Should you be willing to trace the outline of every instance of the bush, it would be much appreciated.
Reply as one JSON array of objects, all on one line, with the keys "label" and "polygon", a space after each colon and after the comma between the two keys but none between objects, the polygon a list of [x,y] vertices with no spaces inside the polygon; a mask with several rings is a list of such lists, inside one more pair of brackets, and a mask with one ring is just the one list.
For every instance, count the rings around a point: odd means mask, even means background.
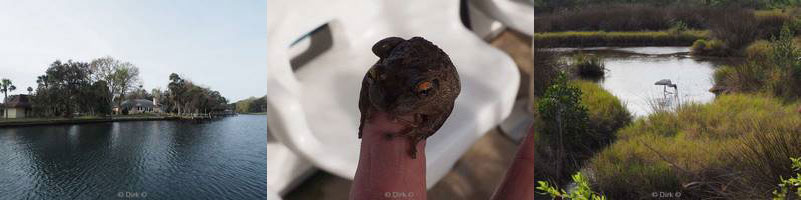
[{"label": "bush", "polygon": [[730,48],[733,52],[739,50],[749,44],[756,39],[759,34],[759,23],[754,15],[751,11],[739,9],[726,9],[715,15],[712,15],[709,22],[710,24],[710,30],[713,37],[722,40],[724,43],[726,48]]},{"label": "bush", "polygon": [[538,110],[541,118],[544,123],[543,132],[544,138],[554,144],[561,146],[559,151],[564,152],[569,154],[582,152],[581,149],[585,148],[587,126],[589,118],[587,113],[588,109],[581,101],[582,92],[578,87],[569,84],[565,74],[561,73],[556,80],[554,84],[547,89],[545,95],[540,100],[538,104]]},{"label": "bush", "polygon": [[715,83],[715,90],[719,91],[728,92],[768,93],[789,100],[794,100],[801,97],[801,60],[797,59],[801,56],[801,52],[793,40],[793,34],[786,25],[778,39],[774,38],[766,47],[764,42],[757,42],[746,49],[746,53],[749,59],[746,63],[733,66],[724,66],[717,69],[714,77]]},{"label": "bush", "polygon": [[797,158],[790,158],[792,162],[792,168],[800,173],[795,175],[795,178],[791,177],[788,179],[780,178],[779,190],[774,190],[773,194],[775,199],[787,199],[787,194],[795,188],[796,190],[795,194],[796,194],[798,198],[801,198],[801,157]]},{"label": "bush", "polygon": [[706,56],[711,56],[722,57],[733,56],[737,54],[737,52],[730,49],[726,47],[724,43],[720,40],[715,39],[713,40],[708,40],[700,39],[695,41],[691,47],[691,54],[695,55]]},{"label": "bush", "polygon": [[592,190],[586,177],[581,174],[581,172],[578,172],[571,177],[573,181],[577,186],[573,191],[569,193],[562,189],[557,188],[559,187],[551,186],[548,182],[542,181],[538,181],[539,186],[536,189],[542,192],[539,194],[548,195],[554,198],[567,199],[574,200],[604,200],[607,198],[602,195]]},{"label": "bush", "polygon": [[659,112],[638,120],[631,125],[619,131],[617,142],[605,149],[591,160],[587,170],[593,172],[590,180],[597,186],[597,190],[611,199],[635,199],[650,198],[653,191],[674,192],[682,192],[682,198],[690,199],[711,198],[740,199],[757,199],[769,197],[779,176],[788,177],[792,173],[788,167],[787,157],[798,157],[801,152],[801,116],[795,110],[799,104],[783,105],[781,100],[768,97],[749,95],[723,95],[710,104],[687,104],[678,108],[675,112]]},{"label": "bush", "polygon": [[[631,114],[617,98],[597,84],[587,81],[574,81],[565,85],[561,78],[549,89],[552,97],[556,88],[562,88],[557,91],[563,91],[563,95],[569,93],[571,97],[577,93],[581,101],[577,103],[571,100],[573,109],[563,109],[567,110],[573,110],[573,113],[561,114],[565,116],[579,116],[570,118],[576,123],[568,123],[563,119],[562,124],[566,123],[572,132],[571,137],[562,138],[566,142],[564,148],[559,142],[558,133],[553,134],[553,128],[558,125],[553,118],[553,114],[546,116],[542,116],[543,111],[553,113],[553,111],[546,111],[542,109],[555,109],[554,104],[544,108],[542,102],[539,107],[540,115],[535,122],[538,131],[535,135],[536,146],[535,159],[539,160],[535,165],[535,175],[538,180],[552,180],[560,184],[574,172],[581,168],[581,164],[591,157],[599,150],[613,142],[617,130],[631,123]],[[579,107],[584,107],[585,111],[581,111]],[[567,88],[572,88],[566,93]]]},{"label": "bush", "polygon": [[575,74],[582,78],[594,80],[600,79],[604,76],[606,68],[601,57],[587,54],[579,53],[572,57],[573,61],[571,67]]}]

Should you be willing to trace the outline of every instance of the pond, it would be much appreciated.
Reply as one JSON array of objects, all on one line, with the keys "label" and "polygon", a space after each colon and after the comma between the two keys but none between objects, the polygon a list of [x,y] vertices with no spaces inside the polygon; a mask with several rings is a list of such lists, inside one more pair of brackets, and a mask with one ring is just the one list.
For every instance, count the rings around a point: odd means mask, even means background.
[{"label": "pond", "polygon": [[266,199],[266,117],[262,115],[240,115],[198,124],[174,121],[148,121],[8,128],[0,128],[0,199],[109,199],[121,197],[145,197],[149,199]]},{"label": "pond", "polygon": [[[583,49],[567,48],[551,49],[560,53],[566,57],[581,52],[587,54],[594,54],[602,57],[607,69],[605,77],[599,80],[599,84],[614,95],[621,99],[635,116],[643,116],[647,115],[660,105],[669,107],[678,105],[680,103],[694,102],[705,103],[714,100],[715,95],[709,91],[713,85],[713,76],[716,65],[729,64],[737,62],[729,59],[720,59],[700,58],[689,55],[689,47],[603,47],[601,48],[587,48]],[[663,93],[664,86],[655,85],[655,82],[668,78],[676,87],[678,95],[667,95]],[[670,92],[674,92],[674,88],[666,88]]]}]

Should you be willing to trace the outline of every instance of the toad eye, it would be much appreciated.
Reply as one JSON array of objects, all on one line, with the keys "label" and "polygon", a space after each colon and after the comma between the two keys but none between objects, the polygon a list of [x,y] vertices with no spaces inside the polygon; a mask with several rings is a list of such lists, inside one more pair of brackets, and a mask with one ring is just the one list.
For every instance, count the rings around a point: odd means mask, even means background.
[{"label": "toad eye", "polygon": [[431,94],[437,85],[438,84],[438,80],[434,79],[435,80],[426,81],[422,81],[417,84],[415,88],[416,93],[421,96],[425,97],[431,95]]}]

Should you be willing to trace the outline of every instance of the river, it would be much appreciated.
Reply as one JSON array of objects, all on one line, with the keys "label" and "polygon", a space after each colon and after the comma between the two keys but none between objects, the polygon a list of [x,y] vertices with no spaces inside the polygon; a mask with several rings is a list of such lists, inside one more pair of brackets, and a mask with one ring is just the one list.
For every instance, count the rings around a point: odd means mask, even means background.
[{"label": "river", "polygon": [[262,115],[240,115],[198,124],[175,121],[147,121],[9,128],[0,128],[0,199],[110,199],[119,197],[157,199],[266,199],[266,117]]}]

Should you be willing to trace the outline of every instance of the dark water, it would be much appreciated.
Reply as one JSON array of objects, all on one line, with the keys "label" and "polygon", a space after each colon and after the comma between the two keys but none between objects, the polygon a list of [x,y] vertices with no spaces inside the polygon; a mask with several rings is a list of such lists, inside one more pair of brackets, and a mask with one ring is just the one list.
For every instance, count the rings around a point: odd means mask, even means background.
[{"label": "dark water", "polygon": [[112,199],[121,197],[137,197],[147,199],[266,199],[266,117],[262,115],[241,115],[200,124],[168,121],[120,122],[114,123],[14,128],[0,128],[0,199]]}]

